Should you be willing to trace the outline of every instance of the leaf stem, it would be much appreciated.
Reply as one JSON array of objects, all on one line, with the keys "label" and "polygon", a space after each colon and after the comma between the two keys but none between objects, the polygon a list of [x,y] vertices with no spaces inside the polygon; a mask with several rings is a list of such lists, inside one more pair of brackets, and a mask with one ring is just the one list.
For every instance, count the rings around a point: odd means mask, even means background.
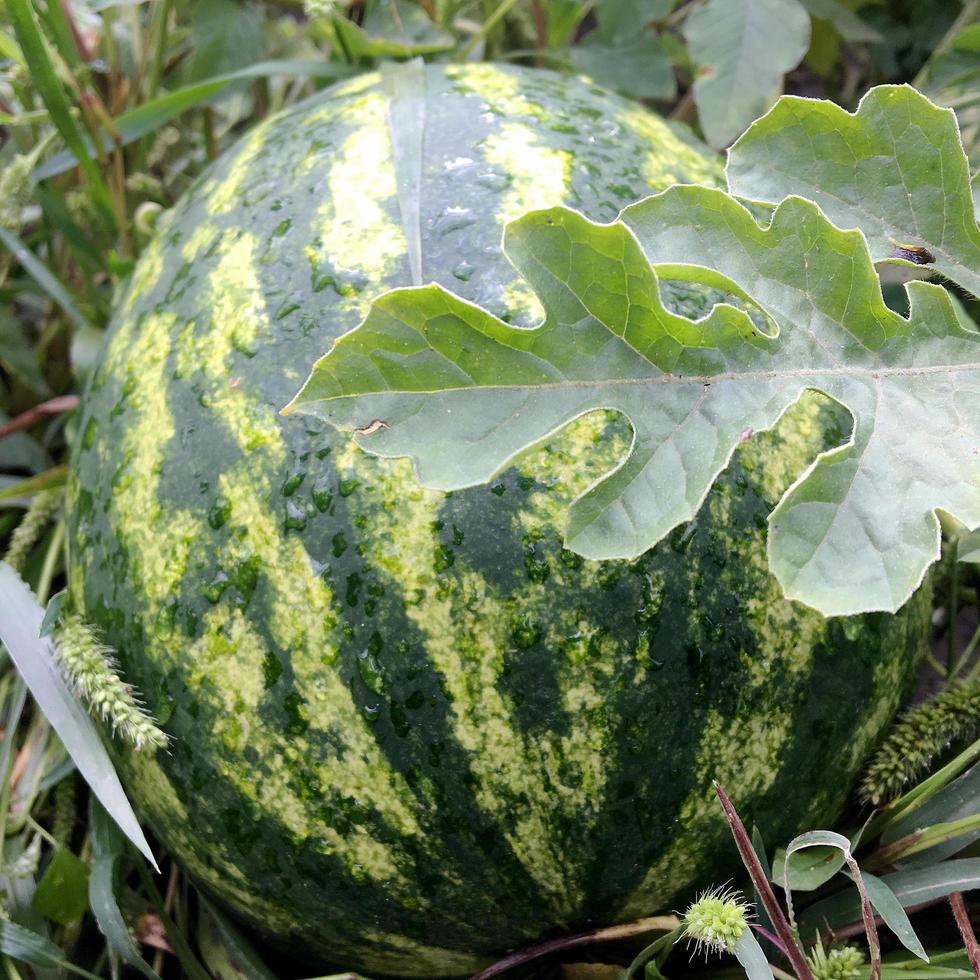
[{"label": "leaf stem", "polygon": [[764,872],[743,824],[729,798],[720,784],[714,781],[713,785],[720,801],[743,862],[753,882],[761,903],[766,911],[781,941],[798,980],[814,980],[811,969]]},{"label": "leaf stem", "polygon": [[969,959],[978,980],[980,980],[980,949],[969,916],[962,893],[956,892],[949,896],[949,902],[963,941]]},{"label": "leaf stem", "polygon": [[465,62],[481,40],[486,37],[516,4],[518,0],[502,0],[491,14],[487,17],[479,31],[474,34],[458,53],[457,60]]},{"label": "leaf stem", "polygon": [[676,916],[654,916],[623,924],[558,938],[529,946],[511,953],[474,975],[470,980],[488,980],[518,966],[549,954],[588,944],[627,938],[654,931],[674,932],[679,928],[680,922]]}]

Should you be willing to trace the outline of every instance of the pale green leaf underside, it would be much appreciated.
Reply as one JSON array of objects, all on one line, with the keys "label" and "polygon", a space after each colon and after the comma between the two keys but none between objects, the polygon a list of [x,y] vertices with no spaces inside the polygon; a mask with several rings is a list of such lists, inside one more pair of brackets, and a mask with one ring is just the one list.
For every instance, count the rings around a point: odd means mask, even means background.
[{"label": "pale green leaf underside", "polygon": [[798,64],[808,50],[810,39],[810,17],[797,0],[709,0],[704,5],[696,6],[687,20],[684,30],[691,58],[699,70],[693,89],[700,123],[708,143],[717,148],[728,146],[756,118],[768,109],[781,92],[783,75]]},{"label": "pale green leaf underside", "polygon": [[[980,523],[980,335],[962,327],[944,289],[921,281],[910,284],[911,313],[908,321],[886,308],[863,235],[836,229],[811,202],[791,197],[776,209],[770,227],[762,228],[742,205],[719,190],[681,185],[632,206],[612,225],[599,225],[564,207],[532,212],[508,226],[503,244],[510,259],[539,295],[547,314],[543,325],[532,330],[514,328],[435,285],[392,291],[379,298],[362,325],[338,340],[289,407],[359,433],[360,444],[379,456],[412,456],[423,484],[445,490],[487,482],[521,452],[588,411],[613,408],[631,419],[635,436],[628,458],[571,506],[566,545],[590,559],[637,557],[695,514],[712,483],[747,433],[770,428],[806,388],[820,389],[849,408],[855,420],[851,442],[823,455],[787,493],[770,517],[770,563],[787,594],[831,615],[900,607],[938,554],[939,526],[934,510],[940,507],[973,528]],[[697,323],[669,312],[660,299],[658,276],[705,283],[754,300],[769,315],[773,337],[760,332],[745,312],[723,303]]]},{"label": "pale green leaf underside", "polygon": [[815,201],[835,224],[864,231],[875,261],[894,260],[895,245],[911,245],[926,249],[936,261],[923,263],[980,296],[980,237],[967,162],[953,110],[938,108],[909,86],[880,86],[868,92],[853,115],[830,102],[785,96],[767,115],[755,122],[730,150],[727,171],[730,192],[743,198],[772,203],[794,194]]}]

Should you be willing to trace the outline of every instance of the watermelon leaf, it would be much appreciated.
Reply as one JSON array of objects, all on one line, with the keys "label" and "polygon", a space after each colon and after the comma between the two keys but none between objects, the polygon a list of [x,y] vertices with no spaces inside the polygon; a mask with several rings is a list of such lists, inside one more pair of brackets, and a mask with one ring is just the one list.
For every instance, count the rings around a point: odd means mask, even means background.
[{"label": "watermelon leaf", "polygon": [[817,203],[828,217],[841,228],[858,227],[867,238],[873,259],[912,267],[929,266],[976,295],[980,295],[980,235],[972,197],[969,168],[953,110],[939,108],[909,86],[889,85],[871,89],[853,115],[830,102],[785,96],[767,115],[755,122],[731,149],[726,173],[732,194],[772,204],[789,195],[800,195]]},{"label": "watermelon leaf", "polygon": [[783,74],[796,66],[805,55],[810,43],[810,16],[797,0],[710,0],[692,11],[684,28],[691,58],[701,71],[692,86],[700,122],[708,143],[717,148],[728,146],[752,121],[769,107],[781,91]]},{"label": "watermelon leaf", "polygon": [[[617,409],[632,421],[635,440],[626,459],[571,506],[565,545],[590,559],[635,558],[693,516],[741,441],[772,425],[806,388],[820,390],[850,409],[854,422],[849,440],[819,458],[785,494],[770,517],[769,564],[787,595],[831,616],[900,608],[939,553],[939,508],[973,528],[980,523],[980,335],[960,322],[944,288],[919,281],[908,284],[911,312],[906,319],[886,307],[864,235],[834,227],[816,204],[795,196],[783,201],[763,228],[742,204],[718,189],[677,185],[624,210],[616,222],[601,226],[564,207],[529,213],[506,227],[504,251],[538,294],[547,312],[543,326],[517,329],[435,285],[392,291],[377,299],[363,324],[337,341],[284,412],[310,413],[355,433],[360,444],[379,456],[412,456],[423,484],[446,491],[489,481],[518,455],[575,419],[595,409]],[[723,290],[732,298],[696,322],[671,312],[661,295],[660,281],[679,279]]]}]

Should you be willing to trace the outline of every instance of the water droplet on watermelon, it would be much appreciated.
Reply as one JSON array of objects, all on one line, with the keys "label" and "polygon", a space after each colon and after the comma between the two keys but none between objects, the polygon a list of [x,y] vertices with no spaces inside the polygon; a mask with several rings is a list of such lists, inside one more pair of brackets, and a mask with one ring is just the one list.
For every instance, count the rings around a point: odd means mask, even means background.
[{"label": "water droplet on watermelon", "polygon": [[82,440],[82,445],[84,449],[90,449],[94,444],[96,439],[98,426],[95,418],[90,416],[85,428]]},{"label": "water droplet on watermelon", "polygon": [[281,490],[283,496],[287,497],[292,496],[302,483],[307,475],[305,471],[300,470],[289,475],[283,483]]},{"label": "water droplet on watermelon", "polygon": [[328,484],[322,481],[318,481],[311,489],[311,497],[315,506],[319,512],[324,513],[328,511],[333,499],[333,495]]},{"label": "water droplet on watermelon", "polygon": [[376,657],[369,649],[365,649],[357,654],[358,671],[362,681],[372,692],[378,695],[383,695],[386,686],[383,669]]},{"label": "water droplet on watermelon", "polygon": [[232,505],[230,500],[222,495],[215,497],[208,512],[208,522],[211,527],[216,530],[221,528],[226,523],[231,512]]},{"label": "water droplet on watermelon", "polygon": [[445,209],[440,217],[433,223],[433,231],[441,235],[445,235],[471,225],[476,219],[468,208],[456,206],[450,206]]},{"label": "water droplet on watermelon", "polygon": [[338,489],[341,496],[345,498],[348,497],[361,485],[359,480],[353,478],[349,478],[340,481]]},{"label": "water droplet on watermelon", "polygon": [[476,271],[476,267],[467,261],[463,260],[453,268],[452,272],[455,278],[461,281],[468,282]]},{"label": "water droplet on watermelon", "polygon": [[201,587],[201,592],[205,599],[215,605],[221,598],[224,592],[231,584],[229,577],[224,571],[219,571],[213,580]]},{"label": "water droplet on watermelon", "polygon": [[528,617],[526,617],[513,627],[511,632],[511,636],[515,645],[521,650],[527,650],[540,640],[542,634],[540,628]]},{"label": "water droplet on watermelon", "polygon": [[290,499],[287,503],[286,514],[284,525],[286,530],[294,530],[301,531],[305,529],[307,524],[307,518],[305,512],[296,501]]},{"label": "water droplet on watermelon", "polygon": [[378,718],[380,707],[377,703],[372,705],[365,705],[361,708],[364,715],[368,720],[373,722]]}]

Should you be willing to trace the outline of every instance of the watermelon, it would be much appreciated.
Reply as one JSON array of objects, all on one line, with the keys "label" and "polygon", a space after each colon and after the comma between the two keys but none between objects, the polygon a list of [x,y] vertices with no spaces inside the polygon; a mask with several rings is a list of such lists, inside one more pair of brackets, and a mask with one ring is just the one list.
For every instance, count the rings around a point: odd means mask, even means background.
[{"label": "watermelon", "polygon": [[[561,546],[567,504],[627,452],[631,433],[620,417],[594,412],[528,455],[491,485],[445,495],[419,488],[407,460],[377,461],[319,422],[278,414],[334,338],[356,325],[382,290],[433,279],[517,325],[533,325],[541,309],[500,251],[502,224],[530,208],[565,203],[598,220],[674,182],[720,182],[720,162],[686,132],[583,80],[530,69],[469,65],[419,68],[413,77],[365,75],[332,88],[255,128],[205,173],[164,220],[133,274],[85,396],[70,490],[70,590],[75,605],[102,631],[172,741],[169,751],[121,754],[123,776],[145,819],[190,875],[208,892],[287,948],[369,971],[406,976],[461,976],[522,943],[668,909],[695,886],[728,876],[737,860],[711,786],[716,778],[772,845],[835,816],[866,751],[896,707],[922,645],[929,598],[920,593],[900,614],[831,620],[784,600],[766,565],[766,519],[775,501],[820,450],[845,438],[848,422],[816,395],[803,399],[772,432],[747,441],[694,520],[636,561],[587,562]],[[670,304],[689,316],[703,315],[713,297],[675,282],[664,287]]]}]

